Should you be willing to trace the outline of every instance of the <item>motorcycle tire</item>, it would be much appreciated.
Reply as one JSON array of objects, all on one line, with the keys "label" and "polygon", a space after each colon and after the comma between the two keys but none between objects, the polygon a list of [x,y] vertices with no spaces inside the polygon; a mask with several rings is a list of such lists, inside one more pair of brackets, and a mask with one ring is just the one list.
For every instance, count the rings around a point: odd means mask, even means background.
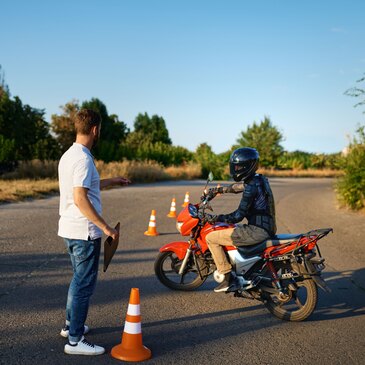
[{"label": "motorcycle tire", "polygon": [[[187,265],[184,274],[180,276],[178,273],[182,260],[178,259],[175,253],[171,251],[159,253],[154,265],[155,273],[160,282],[171,289],[186,291],[191,291],[201,286],[207,278],[208,268],[203,259],[196,257],[197,262],[203,278],[201,278],[196,268],[194,269],[195,264],[192,255]],[[189,274],[191,278],[189,282],[184,282],[184,277]],[[176,277],[176,281],[171,279]],[[166,267],[170,268],[167,272]],[[166,274],[173,274],[170,276]]]},{"label": "motorcycle tire", "polygon": [[318,291],[316,285],[312,279],[307,279],[302,281],[297,282],[298,288],[299,289],[295,291],[291,291],[293,295],[297,295],[298,290],[301,290],[305,287],[306,293],[306,297],[304,303],[300,303],[299,309],[295,310],[289,310],[284,308],[281,303],[279,303],[273,299],[271,295],[267,295],[264,301],[265,307],[276,317],[283,320],[292,321],[297,322],[302,321],[309,317],[313,312],[316,306],[318,298]]}]

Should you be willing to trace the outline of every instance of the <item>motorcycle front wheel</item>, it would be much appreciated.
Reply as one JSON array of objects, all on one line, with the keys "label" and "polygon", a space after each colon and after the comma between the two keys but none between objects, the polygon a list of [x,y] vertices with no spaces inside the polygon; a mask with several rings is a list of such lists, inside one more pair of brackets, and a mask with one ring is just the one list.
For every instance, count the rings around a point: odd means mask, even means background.
[{"label": "motorcycle front wheel", "polygon": [[195,256],[196,262],[199,267],[202,277],[200,275],[194,260],[193,254],[191,255],[184,271],[182,275],[178,274],[183,260],[180,260],[175,253],[171,251],[159,253],[154,265],[155,273],[161,283],[170,288],[176,290],[190,291],[200,287],[206,280],[208,271],[208,267],[202,258]]},{"label": "motorcycle front wheel", "polygon": [[303,321],[311,315],[316,306],[318,297],[317,287],[312,279],[305,279],[307,280],[300,281],[296,283],[297,287],[294,291],[293,288],[288,288],[288,292],[285,297],[279,298],[274,295],[267,293],[264,302],[265,307],[275,316],[280,319],[290,321]]}]

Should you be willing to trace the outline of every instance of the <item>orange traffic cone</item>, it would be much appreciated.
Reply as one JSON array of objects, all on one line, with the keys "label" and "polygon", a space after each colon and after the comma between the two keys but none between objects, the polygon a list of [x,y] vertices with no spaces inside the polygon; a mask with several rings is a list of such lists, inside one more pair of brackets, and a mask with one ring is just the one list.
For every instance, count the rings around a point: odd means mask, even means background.
[{"label": "orange traffic cone", "polygon": [[186,192],[183,205],[182,206],[182,207],[186,207],[189,203],[189,192]]},{"label": "orange traffic cone", "polygon": [[156,211],[154,210],[152,210],[148,227],[148,229],[144,234],[148,236],[155,236],[159,235],[159,234],[156,229]]},{"label": "orange traffic cone", "polygon": [[114,346],[111,351],[111,356],[117,359],[127,361],[135,362],[147,360],[152,356],[151,350],[144,346],[142,342],[141,317],[140,312],[140,303],[139,288],[132,288],[131,290],[130,297],[121,344]]},{"label": "orange traffic cone", "polygon": [[174,197],[172,200],[169,214],[166,216],[172,218],[176,218],[176,200]]}]

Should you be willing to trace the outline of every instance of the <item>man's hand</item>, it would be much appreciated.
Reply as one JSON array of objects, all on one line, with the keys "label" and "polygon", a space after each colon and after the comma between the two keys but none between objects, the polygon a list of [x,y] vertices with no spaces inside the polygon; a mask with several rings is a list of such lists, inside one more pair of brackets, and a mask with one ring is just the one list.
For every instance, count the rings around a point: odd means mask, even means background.
[{"label": "man's hand", "polygon": [[205,214],[205,219],[207,223],[208,221],[208,223],[213,225],[214,224],[217,222],[217,217],[219,216],[210,214]]},{"label": "man's hand", "polygon": [[115,229],[107,225],[103,230],[104,234],[108,236],[111,236],[113,239],[114,240],[118,238],[119,236],[119,232]]},{"label": "man's hand", "polygon": [[102,189],[106,188],[110,186],[115,186],[117,185],[121,186],[125,186],[131,183],[132,182],[128,179],[123,177],[118,176],[118,177],[109,178],[100,180],[100,189]]},{"label": "man's hand", "polygon": [[220,193],[221,193],[220,188],[214,187],[216,188],[211,188],[209,189],[207,194],[205,195],[208,197],[208,201],[212,200],[213,199]]},{"label": "man's hand", "polygon": [[131,181],[129,179],[121,177],[117,176],[119,177],[116,177],[112,178],[114,185],[122,185],[122,186],[126,185],[131,184]]}]

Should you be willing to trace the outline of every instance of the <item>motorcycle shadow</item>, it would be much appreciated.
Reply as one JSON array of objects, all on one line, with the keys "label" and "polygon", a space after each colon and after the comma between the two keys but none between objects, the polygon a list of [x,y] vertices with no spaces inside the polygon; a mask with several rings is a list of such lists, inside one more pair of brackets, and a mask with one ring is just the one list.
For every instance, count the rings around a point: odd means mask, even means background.
[{"label": "motorcycle shadow", "polygon": [[319,300],[316,308],[314,312],[308,320],[309,321],[322,321],[340,318],[353,317],[365,315],[365,268],[353,271],[335,272],[324,272],[323,277],[331,290],[331,293],[326,293],[319,289]]}]

